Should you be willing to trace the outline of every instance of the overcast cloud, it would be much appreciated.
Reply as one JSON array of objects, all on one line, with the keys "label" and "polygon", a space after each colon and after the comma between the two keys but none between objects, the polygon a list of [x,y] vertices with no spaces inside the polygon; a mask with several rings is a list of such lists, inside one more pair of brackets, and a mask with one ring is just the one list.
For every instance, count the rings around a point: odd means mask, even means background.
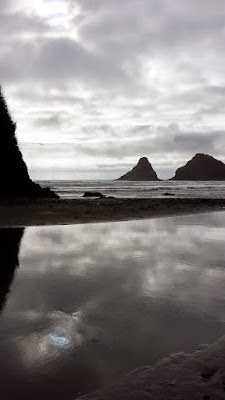
[{"label": "overcast cloud", "polygon": [[198,152],[205,152],[225,162],[225,134],[224,130],[225,98],[225,55],[224,51],[225,31],[225,3],[219,0],[101,0],[0,0],[0,79],[13,116],[17,123],[17,134],[22,152],[33,179],[67,178],[71,179],[116,178],[134,166],[140,157],[147,156],[161,179],[171,177],[176,169]]}]

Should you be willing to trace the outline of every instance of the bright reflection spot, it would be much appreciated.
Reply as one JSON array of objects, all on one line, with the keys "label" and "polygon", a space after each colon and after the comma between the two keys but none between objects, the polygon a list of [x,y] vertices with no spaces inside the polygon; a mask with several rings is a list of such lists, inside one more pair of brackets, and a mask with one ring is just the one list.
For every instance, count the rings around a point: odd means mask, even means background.
[{"label": "bright reflection spot", "polygon": [[56,334],[51,334],[50,336],[52,344],[53,344],[59,347],[63,347],[69,344],[69,339],[65,337],[61,336],[57,336]]},{"label": "bright reflection spot", "polygon": [[58,347],[63,347],[67,346],[70,342],[70,340],[67,336],[67,332],[61,328],[54,333],[50,334],[50,338],[51,344],[52,344]]}]

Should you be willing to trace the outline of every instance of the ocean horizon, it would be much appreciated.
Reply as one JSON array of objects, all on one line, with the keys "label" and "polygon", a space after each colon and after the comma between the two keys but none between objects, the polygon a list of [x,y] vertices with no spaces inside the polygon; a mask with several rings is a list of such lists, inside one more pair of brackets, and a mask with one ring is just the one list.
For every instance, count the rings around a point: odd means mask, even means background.
[{"label": "ocean horizon", "polygon": [[36,180],[42,187],[49,187],[61,197],[59,198],[70,199],[76,199],[82,197],[85,191],[98,191],[107,196],[113,196],[117,198],[161,198],[166,196],[170,196],[180,198],[225,198],[225,181],[172,181],[168,180],[154,181],[129,181],[107,180]]}]

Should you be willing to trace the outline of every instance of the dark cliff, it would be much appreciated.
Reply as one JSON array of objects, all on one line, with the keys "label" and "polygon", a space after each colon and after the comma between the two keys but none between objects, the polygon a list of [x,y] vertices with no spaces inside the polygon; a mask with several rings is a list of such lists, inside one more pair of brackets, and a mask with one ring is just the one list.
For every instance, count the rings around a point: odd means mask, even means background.
[{"label": "dark cliff", "polygon": [[186,165],[177,169],[175,176],[170,180],[201,180],[205,181],[210,180],[225,180],[225,164],[209,155],[205,154],[197,153],[192,159],[188,161]]},{"label": "dark cliff", "polygon": [[33,197],[43,197],[58,198],[58,196],[48,188],[41,188],[41,186],[35,183],[30,179],[27,168],[20,151],[18,147],[17,139],[15,135],[16,125],[11,117],[0,87],[0,152],[1,150],[0,163],[1,178],[0,185],[0,195],[24,196]]},{"label": "dark cliff", "polygon": [[146,157],[141,157],[137,165],[130,171],[124,175],[119,178],[118,180],[138,181],[155,181],[159,180],[154,170]]}]

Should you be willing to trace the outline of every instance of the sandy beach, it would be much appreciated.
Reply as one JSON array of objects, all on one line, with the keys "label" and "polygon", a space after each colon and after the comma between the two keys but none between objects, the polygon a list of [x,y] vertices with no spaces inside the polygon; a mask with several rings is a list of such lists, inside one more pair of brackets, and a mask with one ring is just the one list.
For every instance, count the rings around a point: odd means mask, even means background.
[{"label": "sandy beach", "polygon": [[167,198],[143,199],[124,199],[120,198],[110,199],[78,199],[74,200],[52,199],[36,199],[18,198],[20,199],[0,198],[0,226],[3,227],[45,225],[73,224],[80,223],[119,221],[135,219],[151,218],[176,215],[185,214],[224,210],[225,206],[225,199],[189,199]]}]

